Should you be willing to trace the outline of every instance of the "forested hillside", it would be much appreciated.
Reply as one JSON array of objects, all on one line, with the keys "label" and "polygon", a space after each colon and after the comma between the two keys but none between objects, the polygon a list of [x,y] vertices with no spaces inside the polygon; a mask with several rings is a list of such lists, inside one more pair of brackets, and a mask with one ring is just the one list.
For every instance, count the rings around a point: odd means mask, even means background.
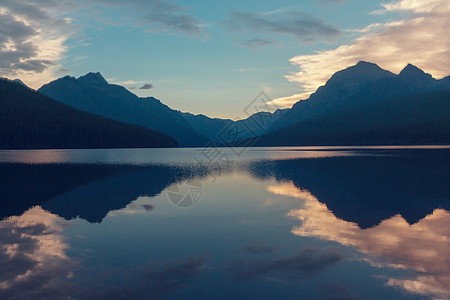
[{"label": "forested hillside", "polygon": [[156,131],[139,126],[123,123],[81,111],[61,103],[17,83],[4,79],[0,79],[0,149],[27,149],[50,148],[124,148],[147,147],[176,147],[177,143],[175,139]]}]

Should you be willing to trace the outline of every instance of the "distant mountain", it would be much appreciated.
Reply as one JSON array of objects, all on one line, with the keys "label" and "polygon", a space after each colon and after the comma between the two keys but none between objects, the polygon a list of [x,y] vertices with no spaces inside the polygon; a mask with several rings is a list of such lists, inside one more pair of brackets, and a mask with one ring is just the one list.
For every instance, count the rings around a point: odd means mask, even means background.
[{"label": "distant mountain", "polygon": [[24,86],[20,83],[0,79],[0,149],[54,148],[117,148],[146,147],[176,147],[177,143],[173,138],[156,131],[139,126],[123,123],[81,111],[56,101]]},{"label": "distant mountain", "polygon": [[100,73],[89,73],[84,76],[79,77],[78,79],[68,76],[53,81],[41,87],[39,92],[65,104],[72,106],[81,110],[116,120],[146,127],[147,128],[159,131],[175,138],[178,142],[180,146],[202,146],[208,143],[208,139],[197,132],[181,114],[179,111],[174,110],[163,104],[159,100],[152,97],[144,98],[140,98],[123,87],[108,83]]},{"label": "distant mountain", "polygon": [[28,87],[24,82],[19,79],[15,79],[11,81],[18,84],[19,84],[23,86]]},{"label": "distant mountain", "polygon": [[[418,95],[425,98],[424,94],[450,89],[450,76],[438,81],[410,63],[397,75],[383,69],[375,64],[362,61],[355,65],[336,73],[321,87],[306,100],[297,102],[291,109],[278,110],[274,113],[259,112],[243,120],[235,121],[228,119],[209,118],[203,115],[195,115],[174,110],[152,97],[140,98],[121,86],[110,84],[98,73],[89,73],[77,79],[73,77],[67,76],[43,86],[39,91],[69,105],[88,112],[157,130],[176,138],[181,146],[201,146],[214,144],[226,146],[238,144],[246,139],[269,135],[291,125],[300,130],[297,123],[312,124],[328,118],[328,122],[336,122],[330,118],[340,116],[345,119],[352,120],[347,114],[362,114],[355,110],[366,110],[370,107],[374,112],[381,111],[393,100]],[[278,143],[287,144],[291,139],[281,142],[282,135],[277,137]],[[273,143],[264,138],[258,143]],[[297,133],[288,131],[293,138]],[[240,143],[245,146],[251,143]],[[320,125],[324,131],[326,126]],[[385,115],[392,115],[390,111]],[[310,139],[308,143],[315,143]],[[357,126],[363,125],[356,122]],[[294,143],[300,143],[299,139]]]},{"label": "distant mountain", "polygon": [[436,80],[429,74],[420,69],[415,66],[409,64],[398,74],[398,79],[403,81],[416,88],[426,90],[430,89],[439,88],[441,84],[438,80]]},{"label": "distant mountain", "polygon": [[329,81],[306,100],[298,102],[275,121],[273,125],[266,134],[262,135],[254,145],[262,146],[283,145],[332,145],[411,144],[450,143],[450,77],[438,80],[414,66],[409,64],[397,75],[384,70],[374,64],[360,61],[357,65],[338,72],[332,76]]},{"label": "distant mountain", "polygon": [[235,121],[228,119],[209,118],[209,117],[202,115],[195,115],[188,113],[182,113],[183,116],[195,130],[199,132],[206,137],[217,146],[230,145],[237,139],[248,138],[253,138],[264,134],[268,131],[284,112],[286,110],[278,110],[274,113],[264,112],[258,112],[245,119]]},{"label": "distant mountain", "polygon": [[[308,100],[299,101],[280,118],[273,126],[270,131],[285,127],[296,122],[331,111],[342,105],[341,101],[353,94],[360,92],[365,87],[380,80],[394,78],[395,74],[382,69],[378,66],[374,64],[366,62],[359,62],[358,64],[336,73],[327,81],[325,85],[318,88],[316,92],[311,95]],[[369,101],[367,99],[363,101]]]},{"label": "distant mountain", "polygon": [[228,126],[229,126],[235,122],[229,119],[211,118],[201,114],[197,115],[192,114],[183,112],[182,115],[186,120],[197,132],[201,132],[202,135],[206,137],[212,142],[216,142],[219,140],[219,136],[220,132],[224,130]]},{"label": "distant mountain", "polygon": [[450,87],[450,76],[448,76],[440,80],[439,81],[441,85]]},{"label": "distant mountain", "polygon": [[336,73],[329,79],[325,85],[321,87],[306,100],[298,102],[279,119],[269,130],[271,132],[298,122],[322,115],[331,112],[344,109],[349,109],[356,105],[362,105],[381,102],[401,97],[434,91],[450,89],[450,80],[436,80],[431,75],[424,72],[409,63],[399,75],[397,75],[385,70],[374,64],[366,62],[359,62],[358,64]]},{"label": "distant mountain", "polygon": [[357,103],[358,97],[350,97],[347,102],[356,101],[354,106],[350,108],[344,108],[302,121],[262,136],[253,144],[257,146],[312,145],[376,145],[399,144],[450,144],[450,89],[445,91],[437,91],[391,99],[387,101],[365,104]]}]

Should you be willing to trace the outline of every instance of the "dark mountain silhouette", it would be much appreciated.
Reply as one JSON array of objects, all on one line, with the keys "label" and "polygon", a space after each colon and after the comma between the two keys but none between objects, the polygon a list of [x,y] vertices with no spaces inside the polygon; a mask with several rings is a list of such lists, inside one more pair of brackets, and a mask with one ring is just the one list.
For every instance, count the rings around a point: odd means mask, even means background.
[{"label": "dark mountain silhouette", "polygon": [[[398,75],[382,69],[375,64],[361,61],[356,65],[335,73],[328,81],[306,100],[297,102],[291,109],[278,110],[274,113],[259,112],[243,120],[235,121],[227,119],[210,118],[206,116],[179,112],[168,107],[155,98],[139,98],[123,87],[110,84],[98,73],[90,73],[77,79],[69,76],[62,78],[43,86],[40,91],[60,101],[85,111],[158,130],[176,138],[182,146],[203,146],[213,141],[216,145],[249,145],[241,139],[264,135],[258,145],[317,144],[320,139],[320,144],[341,144],[345,141],[352,143],[391,143],[406,142],[392,139],[373,141],[367,130],[372,134],[376,129],[375,115],[384,113],[395,99],[404,99],[409,96],[428,97],[424,95],[450,89],[450,77],[438,80],[409,63]],[[300,122],[308,121],[309,127],[320,123],[316,135],[324,133],[326,123],[337,122],[338,128],[340,121],[332,118],[341,118],[345,121],[348,117],[367,114],[357,112],[356,108],[366,111],[370,108],[375,114],[370,116],[370,128],[355,121],[352,129],[349,119],[346,126],[352,131],[346,135],[359,134],[363,139],[331,141],[325,136],[321,136],[317,141],[313,139],[296,138],[297,133],[309,134],[299,127]],[[408,131],[407,127],[412,124],[401,124],[401,117],[395,117],[393,112],[388,112],[391,119],[396,118],[395,124],[383,124],[380,118],[377,124],[381,126],[378,136],[394,127],[401,131]],[[280,134],[283,138],[279,137],[273,141],[265,136],[276,136]],[[428,128],[435,130],[438,125],[428,124]],[[434,137],[429,142],[440,140]],[[293,136],[286,140],[286,135]],[[420,136],[427,133],[416,133]],[[409,111],[408,104],[404,108]],[[442,123],[439,119],[434,123]],[[424,120],[417,120],[418,124]]]},{"label": "dark mountain silhouette", "polygon": [[215,145],[231,145],[236,139],[247,138],[253,138],[265,134],[274,123],[282,114],[285,110],[279,110],[275,113],[263,112],[258,112],[245,119],[235,121],[228,119],[209,118],[209,117],[202,115],[195,115],[188,113],[182,113],[184,118],[188,121],[193,128],[204,135]]},{"label": "dark mountain silhouette", "polygon": [[319,88],[308,100],[298,102],[280,118],[276,121],[268,133],[262,136],[254,145],[262,146],[281,145],[322,145],[413,144],[448,143],[450,139],[450,120],[448,116],[450,112],[450,80],[446,78],[437,80],[416,67],[409,64],[399,75],[395,75],[380,68],[373,64],[361,62],[357,65],[336,73],[324,86]]},{"label": "dark mountain silhouette", "polygon": [[[401,124],[406,113],[419,109],[416,96],[414,104],[417,107],[409,107],[410,103],[404,103],[405,107],[397,107],[398,111],[388,111],[394,104],[387,102],[396,99],[403,99],[408,96],[420,95],[424,98],[427,93],[450,90],[450,77],[439,80],[435,79],[430,75],[409,63],[398,76],[372,63],[362,61],[355,65],[336,73],[306,101],[299,101],[290,109],[278,110],[274,113],[262,112],[257,113],[246,119],[237,121],[218,119],[212,119],[202,115],[182,114],[192,127],[216,143],[223,146],[236,145],[253,145],[253,137],[267,134],[270,138],[270,142],[265,135],[257,145],[289,145],[316,144],[320,141],[310,138],[307,142],[302,139],[293,138],[300,132],[306,131],[297,126],[286,128],[291,125],[305,121],[309,121],[308,130],[320,123],[309,135],[321,135],[320,144],[366,143],[370,144],[383,143],[417,143],[426,142],[427,137],[414,141],[415,136],[427,135],[429,131],[437,130],[437,135],[443,136],[440,129],[441,120],[432,120],[435,124],[430,124],[428,119],[435,115],[424,116],[426,120],[418,119],[416,124],[411,125],[412,119],[408,118],[409,123]],[[419,127],[419,122],[426,122],[428,130],[422,133],[418,132],[402,140],[395,138],[379,139],[375,141],[371,135],[378,125],[386,128],[380,128],[379,136],[390,130],[392,126],[397,126],[400,131],[408,131],[409,126]],[[350,130],[346,136],[357,134],[362,137],[342,139],[343,131],[337,131],[342,121],[347,123],[345,130]],[[362,115],[371,119],[369,128],[364,128],[364,124],[360,123]],[[441,138],[434,133],[427,143],[437,142],[442,143]],[[381,122],[389,117],[396,120],[395,124]],[[353,116],[360,118],[359,123],[354,120],[352,128],[351,120]],[[237,140],[233,140],[237,136],[233,133],[240,133]],[[285,131],[276,131],[285,127]],[[382,118],[375,120],[380,114]],[[245,141],[245,137],[252,140]],[[396,112],[401,114],[396,117]],[[367,112],[359,112],[358,109]],[[331,134],[334,138],[330,140]]]},{"label": "dark mountain silhouette", "polygon": [[356,223],[362,228],[369,228],[399,213],[410,224],[415,223],[439,208],[450,210],[450,191],[449,150],[379,150],[370,152],[366,150],[364,156],[341,157],[287,160],[254,163],[249,166],[249,173],[258,178],[274,177],[281,181],[292,181],[297,188],[309,190],[320,202],[325,203],[335,216],[344,220]]},{"label": "dark mountain silhouette", "polygon": [[430,74],[426,73],[420,69],[415,66],[408,64],[399,74],[397,78],[403,81],[420,89],[428,89],[439,88],[440,82],[434,79]]},{"label": "dark mountain silhouette", "polygon": [[[274,124],[270,131],[272,131],[309,118],[315,116],[331,111],[343,105],[342,100],[354,94],[361,92],[362,89],[375,82],[385,79],[390,79],[396,76],[392,73],[384,70],[374,64],[366,62],[359,62],[358,64],[336,73],[329,79],[325,85],[320,87],[306,100],[298,102],[290,109]],[[367,102],[371,100],[363,97],[359,100]]]},{"label": "dark mountain silhouette", "polygon": [[89,73],[78,78],[66,76],[42,86],[38,91],[61,102],[72,106],[78,109],[128,123],[140,125],[152,129],[157,130],[175,138],[181,146],[204,146],[211,142],[218,144],[229,143],[230,139],[223,133],[230,125],[235,130],[242,133],[241,137],[254,137],[265,133],[279,116],[278,112],[274,114],[263,112],[258,113],[246,119],[235,122],[229,119],[211,118],[204,115],[195,115],[174,110],[165,105],[159,100],[153,97],[139,98],[124,87],[108,83],[100,73]]},{"label": "dark mountain silhouette", "polygon": [[224,130],[228,126],[229,126],[235,122],[229,119],[211,118],[201,114],[196,115],[189,113],[182,113],[182,115],[191,126],[198,132],[200,132],[211,141],[216,142],[218,141],[220,132]]},{"label": "dark mountain silhouette", "polygon": [[239,131],[248,132],[247,134],[251,137],[258,136],[263,134],[269,131],[277,121],[281,119],[284,115],[287,109],[278,109],[273,113],[262,111],[254,114],[245,119],[236,121],[236,125],[239,129]]},{"label": "dark mountain silhouette", "polygon": [[357,104],[351,108],[342,109],[303,121],[297,123],[262,136],[253,144],[256,146],[278,145],[368,145],[419,144],[445,144],[450,143],[450,90],[403,97],[380,103],[366,104]]},{"label": "dark mountain silhouette", "polygon": [[177,140],[180,146],[202,146],[206,144],[208,139],[196,132],[179,112],[174,110],[163,104],[157,99],[152,97],[144,98],[140,98],[123,87],[108,83],[100,73],[89,73],[78,78],[67,76],[48,83],[40,88],[39,92],[51,97],[56,100],[81,110],[120,121],[145,127],[151,129],[159,131],[173,137]]},{"label": "dark mountain silhouette", "polygon": [[450,76],[448,76],[438,81],[441,83],[441,85],[445,86],[450,87]]},{"label": "dark mountain silhouette", "polygon": [[399,75],[397,75],[382,69],[374,64],[366,62],[359,62],[358,64],[336,73],[329,79],[325,85],[321,87],[306,100],[298,102],[279,119],[269,131],[274,131],[292,124],[331,112],[336,110],[349,108],[356,105],[375,103],[406,96],[440,90],[450,89],[450,86],[447,81],[434,79],[431,75],[426,73],[409,63]]},{"label": "dark mountain silhouette", "polygon": [[19,84],[23,86],[28,87],[28,86],[19,79],[15,79],[11,81],[18,84]]},{"label": "dark mountain silhouette", "polygon": [[63,104],[30,89],[22,84],[1,79],[0,84],[0,149],[54,148],[112,148],[151,147],[176,147],[177,143],[174,139],[159,132],[142,127],[116,121],[84,112]]},{"label": "dark mountain silhouette", "polygon": [[185,118],[193,128],[200,132],[205,136],[216,146],[231,146],[237,140],[245,138],[254,138],[267,133],[277,120],[279,120],[287,109],[278,109],[273,113],[261,111],[254,114],[245,119],[235,121],[228,119],[209,118],[209,117],[202,115],[195,115],[188,113],[182,113]]}]

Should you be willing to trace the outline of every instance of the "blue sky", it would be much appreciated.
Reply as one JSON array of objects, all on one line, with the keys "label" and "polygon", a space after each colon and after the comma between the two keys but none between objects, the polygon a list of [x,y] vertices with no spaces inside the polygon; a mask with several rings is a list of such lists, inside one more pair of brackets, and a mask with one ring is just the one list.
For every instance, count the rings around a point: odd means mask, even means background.
[{"label": "blue sky", "polygon": [[[439,78],[449,74],[444,62],[450,62],[447,36],[449,3],[445,0],[358,1],[354,0],[255,1],[237,0],[214,2],[210,1],[116,0],[47,0],[43,1],[3,0],[0,4],[0,25],[7,29],[0,33],[0,58],[7,58],[0,66],[1,76],[18,77],[34,88],[63,75],[81,76],[90,71],[100,72],[111,82],[123,85],[140,96],[155,96],[174,109],[218,117],[240,118],[244,116],[242,110],[263,90],[278,105],[288,107],[297,101],[305,98],[335,72],[362,60],[372,61],[396,73],[407,63],[413,63]],[[151,89],[139,89],[146,84]]]}]

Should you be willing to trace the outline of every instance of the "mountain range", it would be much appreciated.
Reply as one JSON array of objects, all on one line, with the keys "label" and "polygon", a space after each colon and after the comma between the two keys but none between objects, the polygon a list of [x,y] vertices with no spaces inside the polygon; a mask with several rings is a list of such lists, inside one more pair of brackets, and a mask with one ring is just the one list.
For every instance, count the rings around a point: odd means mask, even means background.
[{"label": "mountain range", "polygon": [[78,78],[67,76],[51,82],[41,87],[38,91],[43,94],[63,103],[84,111],[127,123],[143,126],[166,134],[175,138],[181,146],[201,146],[206,144],[208,139],[195,131],[179,112],[173,110],[154,97],[140,98],[123,87],[118,85],[108,83],[100,73],[89,73]]},{"label": "mountain range", "polygon": [[158,131],[173,137],[177,140],[180,146],[187,147],[196,147],[210,145],[210,143],[222,144],[232,141],[223,131],[233,125],[232,129],[243,133],[242,137],[252,137],[266,133],[266,128],[261,126],[261,122],[255,122],[254,118],[265,118],[271,121],[275,115],[265,112],[261,112],[244,120],[235,121],[228,119],[210,118],[206,116],[182,112],[172,109],[154,97],[141,98],[121,86],[108,83],[100,73],[92,73],[92,72],[78,78],[66,76],[44,85],[38,91],[43,94],[63,103],[88,112],[120,121],[138,125]]},{"label": "mountain range", "polygon": [[[57,101],[82,111],[118,121],[144,127],[175,138],[180,146],[184,147],[253,145],[257,146],[290,145],[423,144],[441,144],[450,142],[450,76],[438,81],[410,63],[397,75],[381,68],[375,64],[362,61],[357,64],[334,74],[330,79],[306,100],[298,101],[289,109],[280,109],[272,113],[263,111],[255,113],[246,119],[235,121],[228,119],[211,118],[204,115],[197,115],[172,109],[154,97],[140,98],[122,86],[108,83],[100,73],[89,73],[78,78],[66,76],[46,84],[37,91]],[[16,85],[24,85],[18,80]]]},{"label": "mountain range", "polygon": [[365,62],[361,62],[354,66],[336,73],[331,78],[324,86],[320,88],[305,101],[299,101],[289,110],[269,129],[267,133],[258,138],[254,145],[260,146],[289,145],[359,145],[398,144],[442,144],[450,142],[450,77],[438,80],[414,66],[409,64],[397,75],[384,70],[373,64]]},{"label": "mountain range", "polygon": [[5,79],[0,79],[0,149],[25,149],[48,148],[121,148],[144,147],[176,147],[177,143],[175,139],[154,130],[109,119],[82,111],[56,101],[28,88],[22,83],[17,81],[13,82]]},{"label": "mountain range", "polygon": [[356,105],[363,105],[386,101],[390,99],[433,91],[450,89],[450,77],[439,80],[434,79],[431,75],[424,72],[413,65],[409,64],[397,75],[382,69],[375,64],[361,61],[356,65],[336,73],[321,87],[306,100],[297,102],[269,131],[273,131],[291,124],[330,112],[350,108]]}]

